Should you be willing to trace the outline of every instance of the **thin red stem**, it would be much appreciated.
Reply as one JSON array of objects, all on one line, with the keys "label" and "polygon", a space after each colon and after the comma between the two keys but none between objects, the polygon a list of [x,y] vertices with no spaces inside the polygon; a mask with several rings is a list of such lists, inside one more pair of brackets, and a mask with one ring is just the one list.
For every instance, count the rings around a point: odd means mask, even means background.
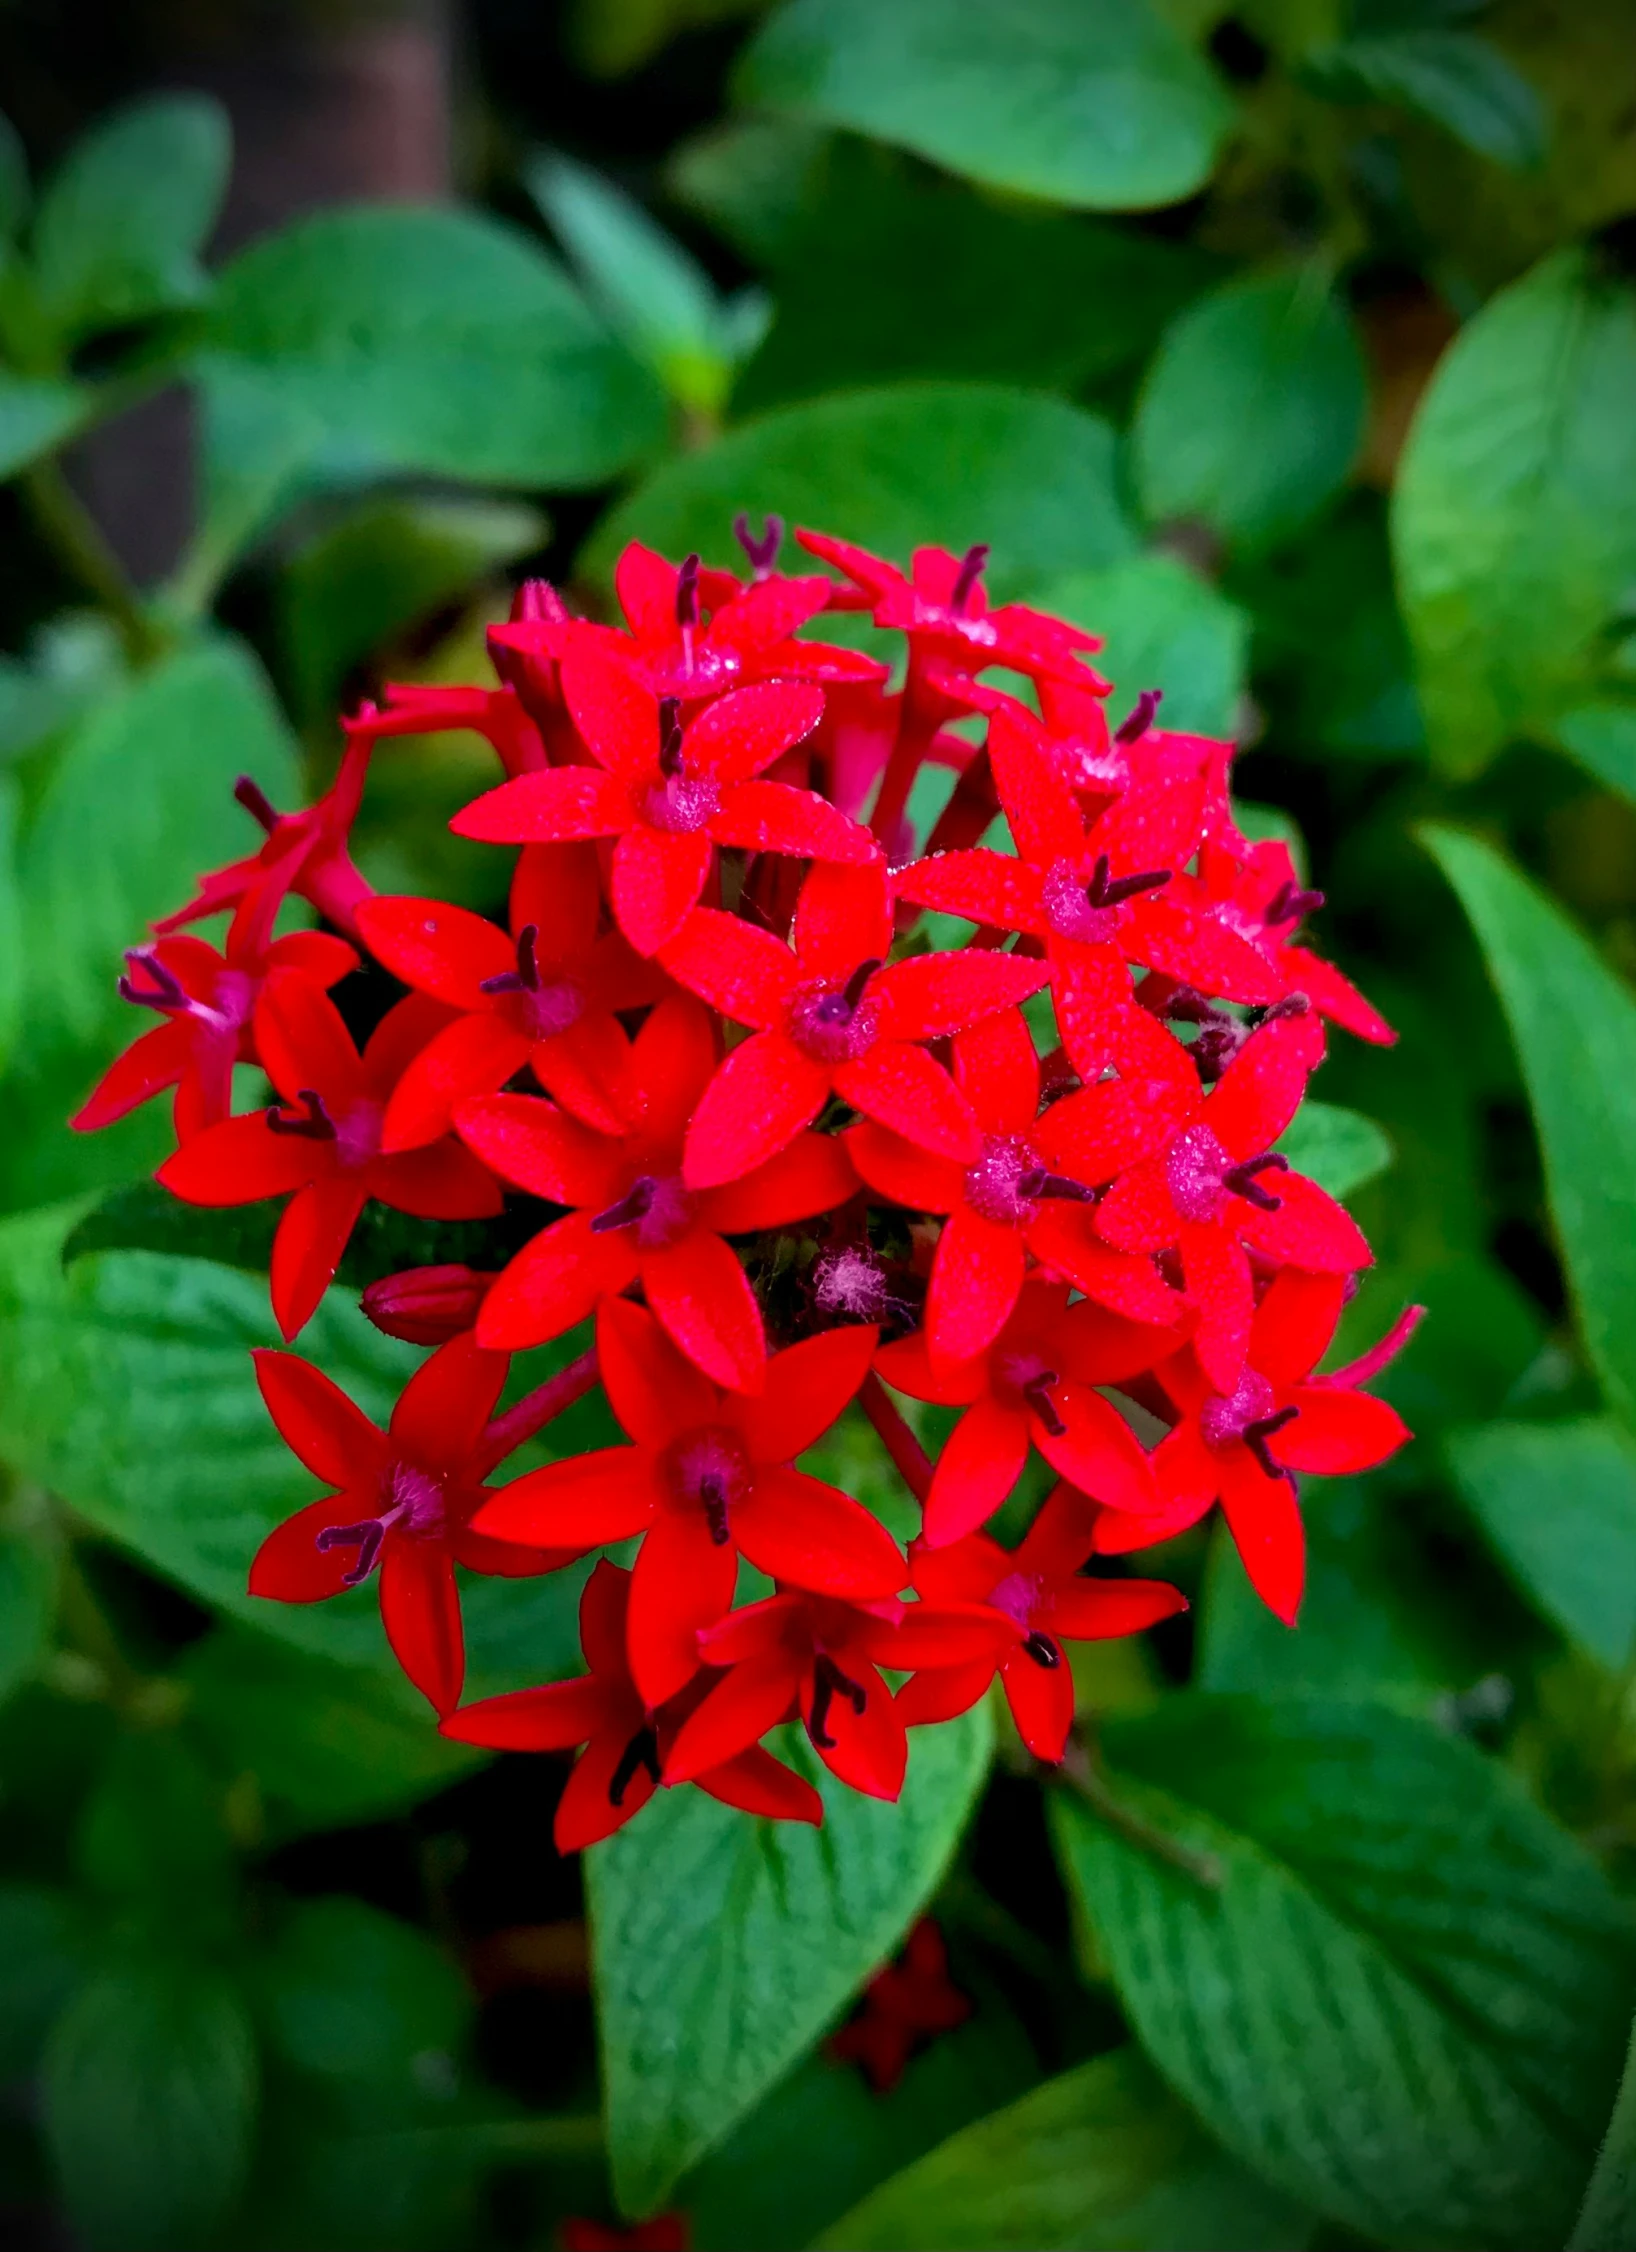
[{"label": "thin red stem", "polygon": [[918,694],[913,659],[900,702],[897,738],[887,760],[869,825],[873,835],[888,848],[904,813],[916,777],[941,724],[935,709],[927,710],[925,690]]},{"label": "thin red stem", "polygon": [[488,1424],[475,1458],[486,1472],[591,1391],[598,1378],[597,1354],[594,1346],[565,1366],[550,1379]]},{"label": "thin red stem", "polygon": [[859,1402],[883,1443],[896,1468],[917,1500],[924,1506],[932,1481],[932,1463],[877,1376],[872,1371],[859,1391]]}]

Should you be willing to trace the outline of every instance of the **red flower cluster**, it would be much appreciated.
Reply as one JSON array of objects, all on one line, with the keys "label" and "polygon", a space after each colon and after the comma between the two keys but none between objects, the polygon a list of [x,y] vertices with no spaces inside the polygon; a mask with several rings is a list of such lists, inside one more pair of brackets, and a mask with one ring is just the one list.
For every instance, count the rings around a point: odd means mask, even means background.
[{"label": "red flower cluster", "polygon": [[[1365,1470],[1408,1436],[1394,1411],[1358,1388],[1408,1336],[1414,1310],[1363,1363],[1315,1375],[1368,1248],[1350,1217],[1276,1149],[1325,1050],[1324,1018],[1381,1042],[1390,1029],[1298,936],[1316,905],[1284,850],[1243,837],[1228,802],[1229,746],[1157,727],[1154,690],[1112,726],[1088,634],[1023,606],[988,607],[982,550],[918,552],[911,577],[840,541],[797,535],[827,570],[786,576],[741,519],[745,577],[628,548],[616,573],[623,628],[573,618],[551,588],[531,582],[491,638],[498,687],[393,689],[352,719],[336,784],[306,813],[279,816],[247,781],[237,793],[268,834],[135,951],[121,990],[165,1019],[113,1065],[75,1122],[90,1128],[173,1086],[178,1144],[158,1178],[198,1206],[281,1198],[271,1302],[287,1340],[310,1319],[369,1199],[430,1221],[504,1220],[509,1257],[382,1276],[364,1296],[380,1327],[431,1350],[382,1432],[296,1354],[256,1355],[267,1407],[295,1454],[331,1490],[272,1534],[252,1565],[252,1592],[302,1603],[375,1579],[388,1641],[452,1737],[501,1748],[580,1752],[556,1820],[565,1850],[607,1836],[661,1787],[689,1783],[757,1815],[819,1822],[822,1799],[764,1740],[793,1721],[835,1778],[888,1800],[902,1788],[909,1728],[964,1712],[998,1680],[1024,1742],[1044,1761],[1062,1758],[1075,1706],[1065,1642],[1136,1632],[1183,1607],[1174,1588],[1086,1567],[1171,1537],[1220,1502],[1254,1585],[1290,1621],[1303,1580],[1296,1473]],[[348,849],[371,758],[381,740],[452,726],[484,734],[505,777],[454,820],[460,835],[516,849],[505,926],[436,899],[372,896]],[[583,1585],[584,1676],[464,1706],[460,1573],[543,1573],[623,1542]],[[856,1402],[924,1510],[908,1555],[862,1503],[796,1464]],[[490,1483],[503,1460],[597,1382],[629,1442]],[[595,1346],[502,1413],[512,1356],[592,1320]],[[903,637],[905,670],[808,636],[822,613],[855,609]],[[986,1532],[1035,1451],[1060,1480],[1017,1547]],[[960,1414],[933,1463],[884,1389]],[[234,1115],[237,1065],[261,1068],[276,1099]],[[927,908],[978,926],[963,948],[928,944]],[[221,953],[182,926],[228,913]],[[300,900],[329,927],[278,930]],[[402,994],[378,1014],[383,972]]]}]

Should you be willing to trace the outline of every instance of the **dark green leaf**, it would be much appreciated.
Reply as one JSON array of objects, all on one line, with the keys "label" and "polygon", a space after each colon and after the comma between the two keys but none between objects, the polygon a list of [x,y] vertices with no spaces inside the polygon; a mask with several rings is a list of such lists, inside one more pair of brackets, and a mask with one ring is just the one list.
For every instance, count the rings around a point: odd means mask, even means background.
[{"label": "dark green leaf", "polygon": [[257,2103],[258,2073],[254,2036],[242,1998],[232,1982],[188,1965],[158,1959],[106,1970],[85,1987],[60,2018],[47,2045],[44,2070],[45,2128],[73,2231],[95,2252],[166,2252],[204,2242],[232,2202],[246,2171]]},{"label": "dark green leaf", "polygon": [[1133,467],[1144,511],[1150,521],[1197,520],[1230,546],[1250,551],[1271,546],[1317,514],[1344,482],[1361,440],[1366,399],[1361,350],[1346,308],[1315,270],[1243,276],[1202,298],[1169,329],[1145,381],[1133,429]]},{"label": "dark green leaf", "polygon": [[75,146],[41,194],[33,235],[35,265],[44,305],[56,328],[69,337],[130,322],[199,299],[207,284],[196,259],[216,219],[232,162],[229,119],[217,103],[201,95],[164,95],[115,112]]},{"label": "dark green leaf", "polygon": [[1440,125],[1466,147],[1501,164],[1518,169],[1538,162],[1546,144],[1546,117],[1536,90],[1494,46],[1479,36],[1457,30],[1426,28],[1350,38],[1309,58],[1304,70],[1323,92],[1341,100],[1380,100]]},{"label": "dark green leaf", "polygon": [[0,478],[9,478],[33,462],[59,448],[77,433],[93,412],[94,394],[85,386],[68,381],[20,375],[0,369]]},{"label": "dark green leaf", "polygon": [[83,1965],[83,1936],[77,1911],[69,1895],[39,1885],[0,1885],[0,2083],[14,2083],[32,2075],[40,2048],[52,2022],[75,1988]]},{"label": "dark green leaf", "polygon": [[1145,0],[1085,0],[1068,11],[1047,0],[897,0],[887,9],[866,0],[790,0],[751,44],[736,87],[746,101],[855,130],[901,146],[984,183],[1084,209],[1139,209],[1178,201],[1204,185],[1233,112],[1210,68]]},{"label": "dark green leaf", "polygon": [[1567,2243],[1567,2252],[1616,2252],[1636,2238],[1636,2035],[1634,2031],[1612,2116],[1573,2231]]},{"label": "dark green leaf", "polygon": [[1061,1796],[1051,1810],[1065,1869],[1092,1922],[1139,2040],[1162,2072],[1236,2155],[1291,2195],[1371,2239],[1441,2247],[1532,2247],[1564,2238],[1617,2073],[1636,1973],[1629,1917],[1592,1863],[1525,1798],[1510,1776],[1459,1740],[1379,1708],[1189,1696],[1103,1731],[1114,1788],[1136,1813],[1221,1863],[1221,1888],[1207,1889]]},{"label": "dark green leaf", "polygon": [[667,188],[679,203],[707,220],[750,262],[776,262],[785,254],[804,209],[822,175],[830,137],[822,128],[802,125],[788,118],[745,117],[727,120],[682,143],[669,159],[665,175]]},{"label": "dark green leaf", "polygon": [[21,795],[14,778],[0,773],[0,1075],[5,1074],[22,1020],[25,972],[22,902],[17,867],[17,833]]},{"label": "dark green leaf", "polygon": [[1403,607],[1415,647],[1427,724],[1437,762],[1454,774],[1476,771],[1514,734],[1550,731],[1556,718],[1594,695],[1605,628],[1636,574],[1636,425],[1627,408],[1636,387],[1636,294],[1577,250],[1563,250],[1499,293],[1454,341],[1438,368],[1410,433],[1395,492],[1393,536]]},{"label": "dark green leaf", "polygon": [[1164,726],[1226,738],[1236,731],[1245,690],[1248,622],[1243,612],[1181,563],[1161,554],[1146,554],[1100,572],[1079,574],[1054,583],[1038,594],[1039,605],[1101,635],[1105,646],[1093,658],[1097,670],[1114,683],[1121,711],[1144,688],[1162,689]]},{"label": "dark green leaf", "polygon": [[1539,1136],[1553,1218],[1588,1351],[1615,1412],[1636,1423],[1636,1109],[1629,1097],[1629,1059],[1636,1050],[1636,999],[1563,913],[1485,843],[1451,828],[1429,827],[1421,833],[1469,915],[1508,1020]]},{"label": "dark green leaf", "polygon": [[0,1703],[34,1675],[50,1650],[56,1611],[58,1574],[55,1556],[38,1540],[20,1527],[0,1530]]},{"label": "dark green leaf", "polygon": [[27,216],[30,197],[29,168],[21,138],[8,117],[0,113],[0,239],[12,238],[19,234]]},{"label": "dark green leaf", "polygon": [[1626,1665],[1636,1647],[1636,1442],[1610,1420],[1589,1419],[1558,1423],[1496,1423],[1450,1434],[1446,1444],[1455,1482],[1524,1594],[1576,1643],[1616,1671]]},{"label": "dark green leaf", "polygon": [[[908,1781],[896,1807],[861,1797],[824,1778],[824,1829],[755,1821],[690,1789],[660,1794],[634,1823],[586,1857],[612,2178],[621,2206],[639,2214],[661,2206],[677,2178],[726,2136],[839,2012],[848,1998],[893,1950],[936,1886],[983,1784],[991,1740],[985,1708],[913,1738]],[[792,1751],[816,1777],[824,1772],[802,1746]]]},{"label": "dark green leaf", "polygon": [[1311,1177],[1333,1197],[1346,1199],[1393,1164],[1392,1142],[1374,1121],[1355,1111],[1308,1099],[1276,1145],[1294,1169]]},{"label": "dark green leaf", "polygon": [[1311,2239],[1312,2218],[1231,2160],[1172,2097],[1138,2053],[1128,2048],[1100,2057],[1036,2089],[1007,2108],[959,2133],[869,2196],[818,2241],[845,2252],[1050,2252],[1171,2252],[1180,2244],[1205,2252],[1296,2252]]},{"label": "dark green leaf", "polygon": [[1556,740],[1591,773],[1625,798],[1636,801],[1636,707],[1627,704],[1605,703],[1578,707],[1562,716],[1554,729]]},{"label": "dark green leaf", "polygon": [[138,1916],[147,1929],[167,1927],[193,1944],[216,1945],[231,1931],[236,1908],[237,1875],[220,1792],[194,1753],[173,1734],[132,1730],[119,1737],[82,1813],[78,1842],[79,1871],[87,1888],[120,1911]]},{"label": "dark green leaf", "polygon": [[1123,559],[1135,546],[1115,490],[1113,433],[1103,421],[1062,403],[985,385],[925,384],[850,395],[780,410],[666,466],[601,522],[582,558],[585,568],[606,577],[625,542],[637,537],[675,556],[697,549],[711,562],[743,563],[731,530],[736,511],[781,513],[788,523],[818,528],[879,548],[904,564],[913,545],[936,541],[959,551],[980,539],[991,543],[990,582],[1002,598],[1067,571],[1099,568]]}]

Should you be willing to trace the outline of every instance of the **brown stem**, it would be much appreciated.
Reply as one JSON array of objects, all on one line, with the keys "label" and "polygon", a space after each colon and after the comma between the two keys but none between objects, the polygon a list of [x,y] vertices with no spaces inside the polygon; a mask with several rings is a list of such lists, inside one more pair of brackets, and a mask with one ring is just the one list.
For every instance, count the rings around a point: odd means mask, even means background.
[{"label": "brown stem", "polygon": [[877,1376],[871,1371],[858,1394],[859,1403],[881,1439],[894,1465],[916,1499],[924,1506],[932,1481],[932,1465],[926,1453]]},{"label": "brown stem", "polygon": [[1147,1822],[1143,1817],[1113,1794],[1091,1754],[1077,1736],[1071,1736],[1059,1767],[1045,1770],[1073,1790],[1107,1825],[1140,1850],[1180,1871],[1204,1889],[1219,1890],[1225,1880],[1219,1857],[1190,1847]]},{"label": "brown stem", "polygon": [[474,1460],[486,1472],[582,1398],[598,1381],[597,1351],[592,1347],[569,1363],[546,1382],[489,1423]]}]

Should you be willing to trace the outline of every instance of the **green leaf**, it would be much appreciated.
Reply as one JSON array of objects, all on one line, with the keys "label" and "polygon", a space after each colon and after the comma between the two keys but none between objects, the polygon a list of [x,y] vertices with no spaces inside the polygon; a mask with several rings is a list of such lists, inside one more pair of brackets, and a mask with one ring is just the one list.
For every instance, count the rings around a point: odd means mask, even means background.
[{"label": "green leaf", "polygon": [[1474,773],[1516,734],[1549,733],[1557,717],[1595,694],[1605,629],[1636,575],[1636,427],[1627,405],[1636,388],[1636,292],[1600,268],[1589,252],[1558,251],[1490,301],[1445,353],[1418,412],[1400,466],[1393,511],[1393,539],[1403,607],[1416,653],[1422,699],[1435,758],[1450,774]]},{"label": "green leaf", "polygon": [[1393,1164],[1393,1147],[1388,1137],[1374,1121],[1355,1111],[1308,1099],[1275,1145],[1293,1169],[1307,1175],[1336,1199],[1346,1199]]},{"label": "green leaf", "polygon": [[[97,1527],[207,1603],[303,1650],[395,1676],[371,1586],[316,1605],[283,1605],[247,1596],[248,1566],[266,1533],[313,1497],[314,1485],[278,1436],[256,1388],[248,1348],[280,1344],[263,1281],[205,1261],[126,1251],[83,1257],[65,1275],[58,1254],[70,1212],[56,1210],[0,1222],[0,1456],[56,1493]],[[575,1615],[581,1571],[533,1579],[480,1578],[463,1589],[471,1695],[515,1687],[579,1668]],[[343,1292],[331,1291],[299,1345],[382,1426],[418,1355],[375,1332]],[[601,1444],[598,1410],[589,1402],[552,1432],[559,1445]]]},{"label": "green leaf", "polygon": [[1318,273],[1306,270],[1241,276],[1198,300],[1168,331],[1145,380],[1132,432],[1134,475],[1144,511],[1151,522],[1198,521],[1231,547],[1254,552],[1287,537],[1316,515],[1347,478],[1362,435],[1367,392],[1361,351],[1348,311]]},{"label": "green leaf", "polygon": [[84,385],[61,380],[24,376],[0,369],[0,479],[9,478],[65,444],[91,418],[95,395]]},{"label": "green leaf", "polygon": [[751,264],[776,263],[786,254],[799,219],[821,176],[831,137],[820,127],[803,125],[793,119],[748,116],[728,119],[683,142],[666,163],[665,186],[678,203],[705,219]]},{"label": "green leaf", "polygon": [[582,567],[605,578],[626,541],[638,538],[676,556],[698,549],[708,562],[743,563],[731,529],[736,511],[781,513],[789,524],[813,527],[871,545],[906,563],[911,547],[931,541],[962,550],[978,539],[991,543],[989,581],[1002,599],[1069,570],[1099,568],[1123,559],[1135,546],[1116,491],[1113,434],[1105,422],[1062,403],[986,385],[924,384],[854,394],[779,410],[667,465],[601,521],[581,559]]},{"label": "green leaf", "polygon": [[586,1856],[611,2173],[620,2205],[638,2215],[661,2206],[678,2177],[725,2137],[838,2014],[849,1997],[894,1949],[939,1881],[985,1779],[991,1736],[985,1707],[957,1722],[912,1736],[908,1780],[895,1807],[846,1791],[798,1747],[797,1754],[825,1793],[824,1829],[755,1821],[690,1789],[660,1794],[634,1823]]},{"label": "green leaf", "polygon": [[191,1693],[187,1725],[226,1776],[255,1778],[270,1830],[276,1837],[376,1820],[399,1814],[465,1773],[484,1756],[444,1738],[429,1726],[417,1699],[386,1677],[300,1653],[262,1634],[228,1626],[206,1636],[186,1652],[177,1675]]},{"label": "green leaf", "polygon": [[23,1009],[25,969],[22,900],[18,877],[16,845],[21,793],[14,778],[0,772],[0,1076],[7,1070],[20,1027]]},{"label": "green leaf", "polygon": [[1244,613],[1177,560],[1160,554],[1146,554],[1102,572],[1074,575],[1041,591],[1039,605],[1101,635],[1105,645],[1094,658],[1096,669],[1114,682],[1122,703],[1132,702],[1143,687],[1163,690],[1163,724],[1168,728],[1229,738],[1236,730],[1246,687],[1248,620]]},{"label": "green leaf", "polygon": [[545,517],[526,505],[470,499],[385,496],[364,502],[312,538],[291,557],[280,580],[281,636],[290,668],[292,696],[300,719],[316,722],[330,718],[349,670],[427,616],[471,591],[475,582],[543,546],[549,533]]},{"label": "green leaf", "polygon": [[55,2026],[45,2052],[44,2126],[71,2226],[94,2252],[159,2252],[199,2244],[210,2236],[237,2194],[247,2169],[259,2091],[255,2040],[243,1999],[228,1979],[161,1958],[106,1970],[86,1985]]},{"label": "green leaf", "polygon": [[1487,844],[1453,829],[1429,825],[1420,833],[1469,915],[1509,1024],[1538,1132],[1552,1214],[1585,1343],[1614,1412],[1636,1425],[1636,1107],[1629,1098],[1629,1059],[1636,1050],[1636,999],[1564,914]]},{"label": "green leaf", "polygon": [[14,238],[20,233],[27,216],[30,199],[29,171],[26,154],[20,136],[8,117],[0,113],[0,239]]},{"label": "green leaf", "polygon": [[243,251],[221,274],[206,333],[216,359],[234,378],[261,377],[265,393],[286,417],[305,416],[322,431],[326,473],[354,478],[397,471],[524,487],[599,485],[659,447],[665,432],[664,398],[652,378],[606,331],[556,264],[532,240],[495,220],[455,209],[361,207],[308,217]]},{"label": "green leaf", "polygon": [[1234,111],[1209,66],[1145,0],[1088,0],[1068,10],[1049,0],[897,0],[888,8],[867,0],[790,0],[754,40],[740,68],[736,90],[742,100],[885,139],[981,182],[1083,209],[1143,209],[1179,201],[1205,184]]},{"label": "green leaf", "polygon": [[1487,39],[1457,30],[1428,27],[1348,39],[1307,59],[1303,73],[1336,100],[1380,100],[1439,125],[1472,152],[1513,169],[1537,164],[1544,152],[1548,130],[1543,106],[1533,87]]},{"label": "green leaf", "polygon": [[1591,773],[1623,797],[1636,802],[1636,706],[1608,703],[1582,706],[1564,714],[1554,728],[1556,740]]},{"label": "green leaf", "polygon": [[125,949],[141,943],[151,920],[186,901],[200,871],[254,848],[258,835],[232,797],[234,777],[247,771],[279,805],[295,803],[301,793],[293,743],[256,660],[242,643],[224,638],[181,649],[95,706],[56,758],[23,842],[20,869],[29,958],[27,1016],[41,1034],[99,1049],[98,1067],[146,1025],[114,990]]},{"label": "green leaf", "polygon": [[1236,2156],[1287,2193],[1371,2240],[1438,2247],[1534,2247],[1564,2238],[1619,2066],[1635,1972],[1629,1917],[1589,1858],[1526,1799],[1511,1777],[1459,1739],[1380,1708],[1183,1696],[1145,1717],[1107,1723],[1103,1739],[1115,1791],[1142,1818],[1220,1862],[1222,1885],[1208,1890],[1061,1795],[1050,1809],[1065,1875],[1094,1926],[1135,2033],[1159,2069]]},{"label": "green leaf", "polygon": [[120,1735],[83,1809],[77,1843],[78,1870],[85,1887],[116,1908],[138,1916],[146,1929],[166,1929],[192,1947],[221,1945],[234,1929],[237,1906],[237,1870],[226,1826],[222,1795],[195,1754],[172,1734],[133,1730]]},{"label": "green leaf", "polygon": [[1311,2217],[1235,2163],[1169,2094],[1140,2054],[1128,2047],[1099,2057],[1039,2087],[1009,2107],[966,2128],[869,2196],[817,2241],[840,2252],[1078,2252],[1168,2252],[1180,2244],[1205,2252],[1299,2252],[1312,2235]]},{"label": "green leaf", "polygon": [[209,97],[193,94],[160,96],[114,112],[73,148],[40,197],[33,235],[35,268],[45,309],[59,332],[70,339],[198,301],[207,285],[197,257],[214,224],[226,188],[231,160],[231,132],[225,111]]},{"label": "green leaf", "polygon": [[83,1969],[83,1940],[77,1908],[67,1893],[40,1886],[9,1883],[0,1887],[0,2080],[9,2085],[32,2077],[40,2049],[52,2022],[74,1990]]},{"label": "green leaf", "polygon": [[1567,2252],[1620,2252],[1620,2248],[1636,2239],[1636,2034],[1634,2030],[1614,2110],[1573,2231],[1567,2242]]},{"label": "green leaf", "polygon": [[0,1703],[36,1674],[51,1648],[56,1617],[58,1577],[55,1557],[35,1539],[20,1529],[0,1531]]},{"label": "green leaf", "polygon": [[1457,1488],[1475,1514],[1521,1591],[1574,1642],[1615,1671],[1627,1665],[1636,1647],[1636,1441],[1608,1419],[1585,1419],[1558,1423],[1496,1423],[1450,1434],[1446,1446]]}]

